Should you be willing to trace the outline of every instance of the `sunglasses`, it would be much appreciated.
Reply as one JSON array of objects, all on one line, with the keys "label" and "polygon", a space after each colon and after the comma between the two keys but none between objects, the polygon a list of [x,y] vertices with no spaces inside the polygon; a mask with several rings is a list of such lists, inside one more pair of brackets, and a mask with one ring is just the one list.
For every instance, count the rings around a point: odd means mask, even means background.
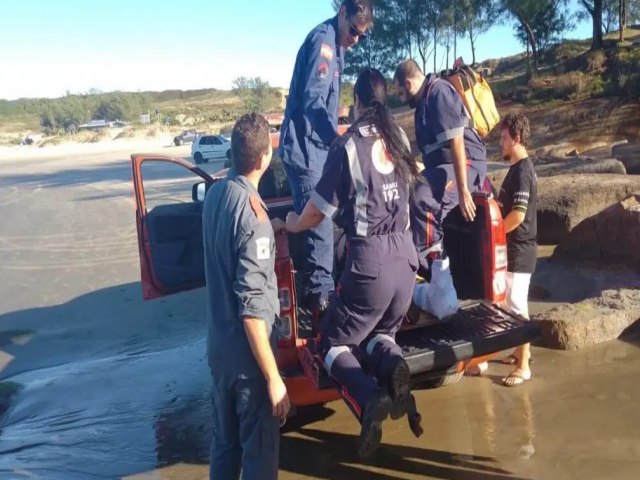
[{"label": "sunglasses", "polygon": [[354,38],[359,38],[357,39],[363,40],[367,38],[368,33],[367,31],[361,32],[352,22],[349,27],[349,35]]}]

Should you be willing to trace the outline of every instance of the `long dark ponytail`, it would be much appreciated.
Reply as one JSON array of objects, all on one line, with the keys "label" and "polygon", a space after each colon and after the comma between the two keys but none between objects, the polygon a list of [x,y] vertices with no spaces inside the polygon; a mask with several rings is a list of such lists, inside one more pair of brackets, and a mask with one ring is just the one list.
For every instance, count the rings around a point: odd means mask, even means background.
[{"label": "long dark ponytail", "polygon": [[357,120],[356,125],[364,123],[374,125],[381,136],[392,163],[402,179],[413,188],[415,181],[421,177],[418,167],[407,146],[400,128],[395,122],[387,105],[387,85],[383,75],[377,69],[367,68],[359,76],[354,87],[354,97],[357,96],[362,110],[362,116]]}]

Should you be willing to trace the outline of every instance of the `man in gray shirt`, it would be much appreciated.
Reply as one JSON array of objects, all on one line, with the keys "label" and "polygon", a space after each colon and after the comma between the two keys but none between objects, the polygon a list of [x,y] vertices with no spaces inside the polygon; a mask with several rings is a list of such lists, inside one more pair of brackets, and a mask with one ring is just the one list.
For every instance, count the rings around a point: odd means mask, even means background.
[{"label": "man in gray shirt", "polygon": [[287,415],[290,405],[286,389],[277,367],[274,352],[277,346],[277,334],[274,324],[280,309],[275,272],[275,244],[273,227],[269,220],[266,207],[257,191],[260,179],[269,166],[272,154],[268,123],[261,115],[249,114],[237,120],[232,133],[232,168],[227,178],[216,183],[208,190],[203,211],[203,226],[208,303],[208,357],[213,383],[214,429],[210,460],[210,479],[236,480],[242,470],[242,479],[277,479],[279,451],[279,421]]}]

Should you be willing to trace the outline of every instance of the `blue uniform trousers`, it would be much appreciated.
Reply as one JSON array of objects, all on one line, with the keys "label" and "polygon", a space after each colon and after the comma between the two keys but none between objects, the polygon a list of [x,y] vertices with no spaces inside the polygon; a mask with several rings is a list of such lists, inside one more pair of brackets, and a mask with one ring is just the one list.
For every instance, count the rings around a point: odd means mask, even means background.
[{"label": "blue uniform trousers", "polygon": [[[320,351],[331,374],[343,388],[343,396],[355,414],[360,414],[370,399],[378,390],[378,384],[385,382],[384,375],[392,361],[393,356],[402,356],[401,350],[394,342],[395,335],[400,327],[411,301],[417,266],[417,261],[410,231],[363,238],[349,238],[346,265],[321,324]],[[363,365],[368,369],[369,375],[362,369]]]},{"label": "blue uniform trousers", "polygon": [[[305,263],[303,267],[305,290],[302,295],[301,307],[314,309],[322,302],[327,302],[330,294],[334,289],[334,281],[332,276],[334,256],[334,234],[332,218],[325,218],[318,226],[302,233],[304,237],[304,253]],[[300,214],[310,198],[321,175],[321,171],[308,170],[304,175],[298,169],[290,167],[287,163],[283,163],[291,189],[295,212]]]},{"label": "blue uniform trousers", "polygon": [[273,416],[265,379],[261,377],[249,378],[234,375],[217,374],[213,376],[213,420],[214,424],[210,458],[210,480],[269,480],[277,478],[279,461],[280,423],[278,418]]},{"label": "blue uniform trousers", "polygon": [[[414,242],[417,248],[422,271],[426,266],[427,250],[442,241],[443,235],[443,223],[446,217],[459,204],[459,199],[455,172],[453,164],[444,164],[431,168],[427,168],[422,172],[427,181],[417,185],[411,210],[411,219]],[[486,188],[485,184],[486,174],[486,162],[469,162],[467,169],[467,184],[471,193],[482,191]]]}]

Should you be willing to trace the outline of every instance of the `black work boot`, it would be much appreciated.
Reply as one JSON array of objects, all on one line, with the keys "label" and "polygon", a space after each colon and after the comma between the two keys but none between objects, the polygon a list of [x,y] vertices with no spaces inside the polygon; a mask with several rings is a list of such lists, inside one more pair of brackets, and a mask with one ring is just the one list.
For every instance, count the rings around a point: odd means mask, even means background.
[{"label": "black work boot", "polygon": [[392,404],[390,397],[382,391],[375,394],[366,405],[363,411],[361,421],[361,431],[358,444],[358,453],[361,458],[366,458],[372,455],[379,447],[382,436],[382,422],[388,417]]},{"label": "black work boot", "polygon": [[387,386],[392,402],[392,407],[390,413],[391,418],[396,420],[406,415],[409,409],[411,398],[410,390],[411,386],[410,370],[406,361],[401,356],[394,356],[391,360],[391,365],[390,370],[387,376]]}]

